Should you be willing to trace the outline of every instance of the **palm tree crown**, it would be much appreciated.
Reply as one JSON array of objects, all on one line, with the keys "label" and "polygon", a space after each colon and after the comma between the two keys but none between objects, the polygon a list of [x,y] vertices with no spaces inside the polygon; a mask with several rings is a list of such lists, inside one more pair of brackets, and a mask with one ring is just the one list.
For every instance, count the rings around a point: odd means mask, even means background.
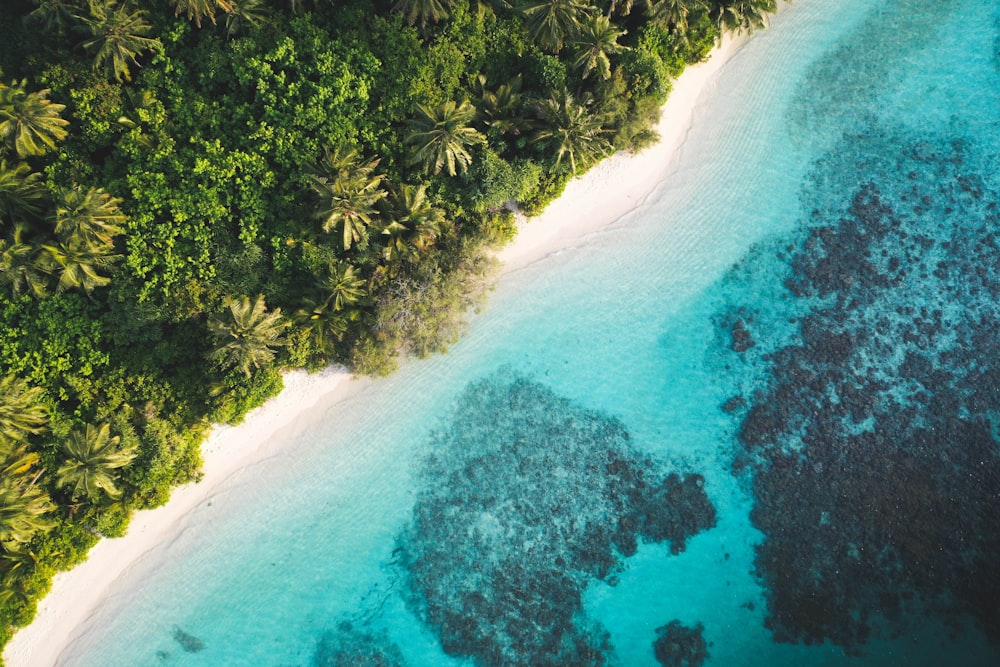
[{"label": "palm tree crown", "polygon": [[113,237],[123,231],[121,225],[127,220],[118,207],[122,200],[118,198],[112,198],[109,194],[98,188],[90,188],[85,191],[78,187],[58,189],[56,193],[56,204],[53,219],[56,234],[63,238],[75,238],[99,244],[113,245]]},{"label": "palm tree crown", "polygon": [[470,125],[476,114],[476,110],[467,99],[459,103],[449,100],[439,107],[432,109],[417,104],[417,117],[409,122],[412,130],[406,141],[414,150],[410,160],[410,164],[423,164],[425,170],[438,175],[444,168],[451,177],[460,172],[465,172],[472,162],[472,157],[466,148],[486,142],[484,135]]},{"label": "palm tree crown", "polygon": [[202,19],[207,17],[214,24],[216,23],[215,12],[217,8],[227,12],[232,10],[231,4],[226,0],[171,0],[171,4],[175,7],[175,16],[180,16],[183,12],[189,20],[194,22],[196,26],[200,28]]},{"label": "palm tree crown", "polygon": [[27,381],[15,376],[7,376],[0,380],[0,451],[3,455],[17,443],[21,442],[31,435],[41,433],[46,427],[48,420],[42,399],[43,389],[29,385]]},{"label": "palm tree crown", "polygon": [[84,238],[72,237],[66,240],[40,246],[44,252],[41,257],[40,266],[47,272],[58,277],[56,292],[79,288],[89,295],[97,288],[109,285],[112,279],[101,273],[112,266],[121,256],[113,254],[113,247],[107,244],[90,241]]},{"label": "palm tree crown", "polygon": [[768,15],[777,11],[777,0],[720,0],[717,11],[717,21],[720,29],[751,33],[756,29],[762,29],[767,26]]},{"label": "palm tree crown", "polygon": [[600,15],[588,20],[581,29],[578,36],[572,43],[578,48],[574,62],[574,66],[582,70],[584,80],[595,70],[604,80],[611,78],[611,65],[609,56],[628,49],[616,41],[628,31],[620,30],[605,16]]},{"label": "palm tree crown", "polygon": [[270,9],[264,0],[230,0],[229,4],[230,8],[227,12],[225,22],[226,32],[229,37],[246,31],[248,26],[262,24],[268,17]]},{"label": "palm tree crown", "polygon": [[544,100],[539,104],[539,110],[549,127],[535,133],[534,140],[550,144],[556,151],[557,156],[556,167],[560,165],[565,157],[568,161],[572,173],[576,173],[579,167],[585,167],[611,152],[612,145],[602,136],[606,131],[602,128],[603,116],[592,113],[586,108],[590,101],[589,97],[584,97],[582,103],[577,103],[569,92],[563,91],[561,95]]},{"label": "palm tree crown", "polygon": [[0,83],[0,138],[21,157],[42,155],[55,148],[56,141],[62,140],[67,134],[65,127],[70,123],[60,117],[59,113],[65,109],[65,105],[53,103],[47,99],[49,89],[30,93],[25,90],[27,83],[25,79],[18,83],[13,83],[8,86]]},{"label": "palm tree crown", "polygon": [[22,241],[22,236],[25,228],[22,222],[15,225],[11,238],[0,240],[0,282],[8,285],[13,295],[19,294],[23,291],[31,294],[37,298],[45,297],[48,293],[48,278],[43,273],[38,260],[39,252],[36,247]]},{"label": "palm tree crown", "polygon": [[426,183],[416,186],[403,184],[390,200],[392,222],[383,228],[382,234],[388,236],[388,242],[384,252],[385,259],[390,262],[406,259],[414,260],[419,257],[419,252],[425,250],[434,244],[439,235],[444,224],[444,211],[432,205],[426,194]]},{"label": "palm tree crown", "polygon": [[239,300],[230,300],[222,313],[212,316],[208,322],[209,330],[219,343],[208,357],[224,368],[237,368],[249,378],[253,369],[258,369],[270,363],[276,354],[274,348],[286,345],[282,333],[288,324],[282,317],[280,308],[267,312],[264,296],[259,295],[253,302],[246,296]]},{"label": "palm tree crown", "polygon": [[141,10],[130,11],[126,4],[120,4],[115,0],[89,0],[89,16],[80,16],[84,29],[90,36],[81,43],[85,51],[94,54],[94,68],[99,69],[103,67],[118,81],[131,81],[130,64],[139,67],[138,56],[145,51],[157,49],[161,46],[158,39],[146,37],[152,26],[145,18],[145,12]]},{"label": "palm tree crown", "polygon": [[341,311],[363,299],[367,295],[366,281],[358,272],[355,266],[347,262],[332,262],[328,268],[328,273],[322,285],[328,296],[326,302],[336,311]]},{"label": "palm tree crown", "polygon": [[60,35],[64,34],[77,20],[75,15],[79,10],[79,3],[75,0],[32,0],[38,6],[26,17],[40,24],[43,30],[47,32],[54,32]]},{"label": "palm tree crown", "polygon": [[481,120],[486,127],[502,134],[511,134],[516,136],[529,129],[530,123],[522,114],[522,97],[521,92],[522,78],[519,74],[497,87],[495,91],[488,90],[486,86],[487,80],[481,73],[476,81],[481,113]]},{"label": "palm tree crown", "polygon": [[540,48],[550,53],[557,53],[562,49],[564,42],[576,36],[587,17],[598,13],[597,9],[584,0],[533,0],[520,9],[526,20],[525,24],[528,32]]},{"label": "palm tree crown", "polygon": [[365,161],[361,159],[356,149],[342,147],[333,152],[327,151],[316,172],[311,177],[313,190],[320,196],[320,204],[315,216],[321,220],[323,230],[328,233],[339,226],[342,230],[341,237],[343,247],[346,251],[354,244],[364,241],[367,227],[372,224],[372,218],[377,212],[376,204],[387,195],[382,186],[384,175],[373,173],[380,160],[376,159]]},{"label": "palm tree crown", "polygon": [[428,22],[437,22],[449,17],[448,8],[454,4],[454,0],[400,0],[394,5],[393,10],[403,14],[408,24],[413,25],[419,21],[421,28],[425,28]]},{"label": "palm tree crown", "polygon": [[67,459],[58,469],[56,483],[59,487],[70,489],[72,500],[82,499],[97,500],[102,492],[110,497],[118,497],[119,491],[115,485],[115,470],[127,466],[137,455],[134,447],[120,447],[120,436],[111,437],[109,424],[95,426],[88,424],[83,431],[73,431],[61,448]]},{"label": "palm tree crown", "polygon": [[30,167],[24,162],[18,162],[13,167],[9,166],[6,160],[0,159],[0,221],[8,223],[15,223],[25,221],[40,214],[45,200],[48,193],[40,173],[31,171]]},{"label": "palm tree crown", "polygon": [[54,525],[44,515],[56,509],[48,495],[25,475],[5,474],[0,477],[0,546],[9,551],[17,551],[32,539],[36,533],[47,530]]}]

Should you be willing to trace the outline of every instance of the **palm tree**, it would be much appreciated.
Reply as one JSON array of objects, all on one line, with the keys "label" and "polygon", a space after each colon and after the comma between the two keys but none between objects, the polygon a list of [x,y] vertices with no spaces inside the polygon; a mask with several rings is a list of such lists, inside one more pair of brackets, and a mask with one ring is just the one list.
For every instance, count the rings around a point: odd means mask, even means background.
[{"label": "palm tree", "polygon": [[333,354],[335,341],[341,340],[348,330],[348,321],[357,320],[361,312],[352,307],[367,298],[368,293],[366,281],[351,263],[339,261],[331,261],[327,267],[326,274],[315,294],[306,298],[303,306],[296,310],[294,317],[314,349],[319,353],[327,357]]},{"label": "palm tree", "polygon": [[49,529],[54,524],[44,516],[55,509],[48,495],[24,475],[2,475],[0,479],[0,546],[9,551],[18,551],[38,533]]},{"label": "palm tree", "polygon": [[381,233],[388,236],[387,243],[383,251],[383,256],[387,264],[391,267],[390,275],[395,275],[397,265],[403,261],[415,261],[420,257],[417,249],[407,241],[409,229],[399,222],[394,221],[386,224]]},{"label": "palm tree", "polygon": [[14,445],[24,441],[30,436],[43,432],[48,422],[46,410],[42,400],[43,390],[39,387],[30,386],[26,380],[10,375],[0,379],[0,448],[1,456],[6,456]]},{"label": "palm tree", "polygon": [[610,17],[614,15],[625,16],[630,15],[634,8],[643,7],[650,8],[650,3],[655,0],[611,0],[607,14]]},{"label": "palm tree", "polygon": [[419,252],[427,249],[436,241],[444,224],[444,212],[431,204],[426,195],[426,185],[415,186],[403,184],[390,200],[392,222],[383,228],[382,234],[389,237],[388,242],[383,254],[388,263],[395,263],[402,260],[416,260],[419,256]]},{"label": "palm tree", "polygon": [[113,198],[101,189],[91,187],[85,191],[77,186],[72,188],[60,188],[55,191],[56,205],[52,219],[56,234],[65,239],[78,239],[95,244],[114,245],[113,237],[124,230],[120,225],[127,220],[118,207],[122,200],[118,198]]},{"label": "palm tree", "polygon": [[130,63],[139,68],[138,57],[144,51],[159,49],[161,45],[158,39],[146,37],[151,29],[151,24],[146,22],[144,10],[130,11],[126,4],[118,4],[117,0],[89,0],[89,16],[79,16],[84,26],[83,30],[91,36],[80,44],[86,52],[94,54],[94,68],[99,69],[103,67],[118,81],[131,81]]},{"label": "palm tree", "polygon": [[756,29],[762,29],[766,27],[768,22],[768,15],[777,11],[777,0],[720,0],[717,9],[717,20],[720,30],[727,30],[752,33]]},{"label": "palm tree", "polygon": [[21,157],[42,155],[55,148],[56,141],[62,140],[67,134],[65,127],[70,123],[60,117],[59,113],[65,109],[65,105],[53,103],[47,99],[49,89],[28,93],[25,89],[28,81],[22,80],[19,84],[15,82],[8,86],[0,83],[0,138]]},{"label": "palm tree", "polygon": [[702,0],[660,0],[650,7],[649,13],[652,21],[668,29],[677,35],[686,36],[688,28],[688,18],[692,10],[706,8]]},{"label": "palm tree", "polygon": [[574,63],[575,67],[582,70],[584,79],[588,78],[593,71],[597,71],[603,79],[608,80],[611,75],[611,66],[609,55],[620,53],[628,48],[618,44],[617,40],[628,31],[619,30],[606,16],[601,15],[590,18],[580,31],[579,35],[573,42],[578,48]]},{"label": "palm tree", "polygon": [[229,4],[230,8],[227,13],[225,23],[227,37],[244,32],[250,27],[262,24],[270,13],[269,6],[262,0],[230,0]]},{"label": "palm tree", "polygon": [[602,136],[606,132],[602,127],[603,117],[589,112],[587,108],[591,101],[588,95],[581,103],[577,103],[569,92],[564,90],[560,96],[547,99],[540,103],[539,111],[549,126],[535,133],[534,140],[546,143],[554,148],[557,156],[556,167],[560,166],[564,158],[568,159],[571,173],[577,173],[579,167],[585,167],[611,152],[612,145]]},{"label": "palm tree", "polygon": [[365,279],[359,275],[355,266],[347,262],[336,261],[329,264],[328,273],[321,285],[327,295],[326,302],[335,311],[342,311],[364,299],[367,294]]},{"label": "palm tree", "polygon": [[214,25],[216,23],[215,12],[217,8],[229,13],[232,9],[231,3],[227,0],[170,0],[170,4],[174,6],[175,10],[175,16],[180,16],[183,12],[189,20],[193,21],[198,28],[201,28],[201,22],[203,18],[209,18]]},{"label": "palm tree", "polygon": [[315,216],[321,220],[323,230],[328,233],[340,226],[343,249],[349,250],[353,244],[362,242],[377,210],[376,204],[387,195],[382,186],[384,174],[373,174],[379,159],[361,160],[356,149],[342,147],[333,152],[326,152],[317,172],[311,175],[313,190],[320,196],[320,204]]},{"label": "palm tree", "polygon": [[512,78],[506,83],[499,86],[495,91],[491,91],[486,88],[486,77],[480,74],[476,82],[481,111],[480,116],[483,123],[492,130],[505,134],[519,135],[530,127],[530,123],[522,114],[522,96],[520,92],[522,85],[522,78],[520,74]]},{"label": "palm tree", "polygon": [[39,252],[37,248],[22,241],[22,236],[25,228],[23,223],[17,223],[14,228],[12,237],[5,240],[0,240],[0,282],[8,285],[15,296],[24,291],[31,293],[36,299],[48,295],[48,278],[40,271]]},{"label": "palm tree", "polygon": [[46,272],[58,277],[56,292],[62,292],[70,289],[81,288],[89,295],[97,288],[110,284],[110,278],[99,273],[112,265],[120,256],[113,253],[113,248],[107,245],[76,237],[53,244],[42,246],[41,266]]},{"label": "palm tree", "polygon": [[348,321],[352,318],[350,313],[336,311],[324,297],[317,298],[307,298],[303,306],[296,311],[294,317],[299,327],[315,351],[326,358],[330,356],[335,352],[334,343],[342,339],[348,329]]},{"label": "palm tree", "polygon": [[428,22],[437,22],[448,18],[449,14],[448,9],[454,4],[454,0],[398,0],[393,7],[394,11],[403,14],[408,24],[413,25],[419,21],[421,28],[425,28]]},{"label": "palm tree", "polygon": [[0,221],[7,222],[17,222],[27,220],[40,214],[46,197],[48,193],[40,173],[32,172],[29,166],[23,162],[18,162],[12,167],[4,160],[0,159]]},{"label": "palm tree", "polygon": [[0,550],[0,604],[6,605],[8,604],[27,603],[31,597],[24,589],[23,583],[37,563],[37,556],[29,550],[10,552]]},{"label": "palm tree", "polygon": [[28,14],[28,18],[41,24],[42,29],[47,32],[54,32],[60,35],[64,35],[76,20],[76,16],[81,10],[80,3],[75,0],[32,0],[37,8]]},{"label": "palm tree", "polygon": [[466,148],[486,142],[484,135],[477,130],[469,126],[476,114],[476,109],[465,99],[459,104],[450,100],[435,109],[430,109],[422,105],[417,105],[417,117],[410,121],[411,131],[405,142],[414,149],[410,159],[411,164],[423,164],[425,171],[437,174],[446,168],[449,175],[454,176],[459,171],[464,173],[471,164],[472,158]]},{"label": "palm tree", "polygon": [[526,20],[525,24],[529,34],[541,49],[550,53],[558,53],[562,48],[565,41],[574,37],[579,31],[587,17],[597,13],[597,9],[584,0],[533,0],[520,9]]},{"label": "palm tree", "polygon": [[218,344],[208,357],[224,369],[237,368],[248,377],[252,374],[252,369],[258,369],[270,363],[275,355],[275,348],[286,344],[283,333],[288,324],[282,317],[280,308],[267,312],[264,296],[260,295],[252,302],[246,295],[239,301],[232,299],[228,301],[226,310],[209,318],[208,327]]},{"label": "palm tree", "polygon": [[66,461],[58,468],[56,483],[58,487],[69,489],[73,501],[80,499],[95,501],[103,493],[112,498],[117,497],[120,493],[114,483],[116,475],[113,471],[128,465],[136,457],[136,447],[120,447],[120,436],[110,436],[110,428],[108,424],[97,426],[87,424],[83,431],[73,431],[62,445],[62,451],[66,456]]},{"label": "palm tree", "polygon": [[5,476],[24,476],[30,473],[32,468],[40,461],[40,455],[36,452],[30,451],[27,444],[21,444],[8,449],[0,462],[0,475]]},{"label": "palm tree", "polygon": [[470,0],[469,6],[480,19],[488,15],[495,15],[497,10],[512,9],[513,5],[507,0]]}]

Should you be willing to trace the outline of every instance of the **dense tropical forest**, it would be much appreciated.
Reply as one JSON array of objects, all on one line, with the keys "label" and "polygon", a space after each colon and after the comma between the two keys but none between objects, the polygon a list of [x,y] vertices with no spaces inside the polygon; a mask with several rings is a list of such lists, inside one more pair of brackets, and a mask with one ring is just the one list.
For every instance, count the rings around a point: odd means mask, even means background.
[{"label": "dense tropical forest", "polygon": [[612,151],[635,149],[656,139],[651,128],[677,74],[706,55],[723,31],[761,28],[776,0],[347,0],[9,0],[0,18],[0,436],[0,644],[31,618],[54,573],[80,561],[99,536],[123,534],[131,511],[165,503],[172,486],[199,478],[200,442],[212,422],[234,422],[281,388],[281,370],[343,364],[360,373],[385,374],[400,355],[438,352],[455,339],[465,314],[490,284],[491,249],[514,233],[512,209],[538,212],[572,177]]}]

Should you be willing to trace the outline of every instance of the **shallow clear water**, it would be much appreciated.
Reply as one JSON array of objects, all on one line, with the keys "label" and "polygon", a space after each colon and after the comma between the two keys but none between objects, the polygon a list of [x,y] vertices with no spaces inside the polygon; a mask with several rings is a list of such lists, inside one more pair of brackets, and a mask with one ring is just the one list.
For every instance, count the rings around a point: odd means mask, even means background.
[{"label": "shallow clear water", "polygon": [[[862,184],[875,179],[888,197],[903,191],[913,148],[967,139],[962,171],[980,177],[987,197],[995,196],[1000,137],[1000,13],[992,0],[799,0],[747,45],[724,70],[711,97],[703,100],[679,163],[659,191],[637,210],[579,245],[503,278],[486,311],[447,356],[414,363],[323,415],[319,423],[292,434],[294,448],[243,473],[192,516],[177,539],[134,567],[63,658],[66,665],[332,665],[335,648],[365,651],[372,665],[380,648],[412,665],[476,664],[475,659],[447,657],[440,647],[443,626],[452,651],[491,664],[589,663],[578,653],[525,648],[512,638],[513,616],[550,629],[562,621],[565,636],[603,650],[612,664],[653,666],[656,629],[675,620],[690,628],[702,623],[710,665],[873,665],[1000,664],[1000,656],[964,614],[913,612],[894,624],[871,617],[877,636],[863,645],[778,643],[766,625],[771,578],[754,556],[766,536],[753,509],[763,488],[753,477],[779,449],[762,446],[744,474],[733,474],[733,463],[746,457],[738,434],[746,408],[728,414],[719,408],[736,394],[751,402],[779,384],[765,354],[804,340],[795,318],[830,304],[832,297],[794,298],[784,284],[814,210],[844,212]],[[640,521],[635,555],[601,532],[631,522],[643,501],[606,462],[621,456],[655,485],[668,473],[699,474],[716,516],[692,520],[685,537],[658,538]],[[985,204],[932,203],[906,224],[912,236],[927,217],[934,238],[960,238],[969,215],[988,231],[997,221]],[[939,288],[916,280],[913,287],[872,297],[873,309],[915,298],[940,307],[954,320],[973,308],[996,331],[996,299],[938,299]],[[732,324],[739,317],[747,323],[757,346],[734,353]],[[489,621],[504,631],[472,648],[468,641],[498,609],[509,617]],[[463,634],[460,621],[471,619],[474,594],[486,595],[479,629]],[[538,464],[515,469],[503,452],[523,445]],[[598,453],[593,466],[561,443],[564,436]],[[995,503],[970,508],[996,533]],[[204,643],[199,651],[186,651],[178,628]],[[816,564],[816,576],[835,589],[836,575]],[[998,587],[996,567],[985,569],[984,590]],[[942,348],[965,335],[960,331],[933,338]],[[515,568],[522,574],[514,584],[498,583]],[[439,622],[451,604],[460,618]],[[562,568],[564,580],[541,579]],[[528,399],[511,389],[519,378]],[[608,570],[593,565],[610,557]]]}]

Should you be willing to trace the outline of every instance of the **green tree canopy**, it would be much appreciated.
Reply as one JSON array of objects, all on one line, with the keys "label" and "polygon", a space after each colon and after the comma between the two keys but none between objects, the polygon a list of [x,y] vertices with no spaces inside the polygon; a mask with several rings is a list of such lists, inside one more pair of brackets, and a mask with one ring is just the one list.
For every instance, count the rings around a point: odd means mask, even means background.
[{"label": "green tree canopy", "polygon": [[53,217],[53,223],[56,234],[63,238],[80,240],[88,243],[113,245],[113,237],[123,231],[122,225],[126,219],[119,209],[121,198],[112,198],[109,194],[98,188],[89,188],[85,190],[77,186],[70,188],[59,188],[55,194],[56,204]]},{"label": "green tree canopy", "polygon": [[33,172],[26,162],[17,162],[11,167],[5,159],[0,159],[0,221],[7,223],[23,222],[40,215],[49,193],[43,182],[41,173]]},{"label": "green tree canopy", "polygon": [[131,81],[131,66],[139,67],[138,57],[144,52],[161,48],[159,39],[147,37],[152,26],[146,19],[146,11],[130,9],[128,2],[120,3],[116,0],[89,0],[89,14],[80,17],[82,28],[88,35],[81,44],[85,51],[93,55],[95,69],[103,69],[118,81]]},{"label": "green tree canopy", "polygon": [[88,296],[97,288],[107,286],[112,281],[105,273],[120,257],[113,252],[113,247],[103,243],[93,241],[83,238],[74,237],[66,240],[40,246],[44,252],[40,257],[40,268],[57,278],[56,291],[61,292],[72,289],[82,289]]},{"label": "green tree canopy", "polygon": [[600,15],[589,19],[580,30],[576,38],[572,42],[576,49],[573,66],[582,71],[583,78],[587,78],[591,73],[596,72],[605,80],[611,78],[611,65],[610,56],[624,51],[627,47],[618,44],[618,40],[628,31],[619,30],[606,16]]},{"label": "green tree canopy", "polygon": [[9,85],[0,84],[0,138],[21,157],[42,155],[55,148],[56,142],[66,138],[68,122],[61,117],[60,113],[65,109],[65,105],[53,103],[47,99],[49,88],[31,93],[26,90],[27,80]]},{"label": "green tree canopy", "polygon": [[598,14],[597,9],[584,0],[533,0],[522,7],[521,11],[526,18],[526,27],[533,40],[542,49],[550,53],[558,53],[563,47],[564,43],[577,35],[589,16]]},{"label": "green tree canopy", "polygon": [[48,530],[55,524],[45,515],[56,509],[48,495],[33,481],[25,475],[5,474],[0,477],[0,546],[9,551],[18,551],[38,533]]},{"label": "green tree canopy", "polygon": [[320,201],[315,215],[321,222],[323,231],[329,233],[340,227],[342,247],[347,251],[355,243],[365,240],[367,228],[378,211],[376,204],[387,195],[382,186],[384,175],[374,173],[379,159],[365,160],[361,159],[356,149],[342,147],[334,151],[326,151],[317,169],[311,176],[312,186]]},{"label": "green tree canopy", "polygon": [[755,29],[762,29],[767,26],[768,15],[777,11],[777,0],[718,0],[716,15],[720,30],[727,30],[752,33]]},{"label": "green tree canopy", "polygon": [[15,445],[24,441],[31,435],[40,434],[45,428],[49,419],[42,399],[43,390],[39,387],[29,385],[27,381],[17,377],[8,375],[0,380],[0,456],[5,456]]},{"label": "green tree canopy", "polygon": [[606,132],[602,126],[603,117],[590,112],[587,107],[592,101],[585,96],[582,102],[577,102],[568,91],[546,99],[540,102],[539,108],[547,126],[535,133],[534,140],[549,146],[555,151],[557,168],[565,159],[568,163],[571,173],[576,173],[581,168],[585,168],[611,152],[612,147],[609,141],[603,136]]},{"label": "green tree canopy", "polygon": [[393,9],[403,15],[410,26],[419,23],[422,29],[430,22],[436,23],[447,18],[449,14],[449,8],[454,4],[454,0],[398,0]]},{"label": "green tree canopy", "polygon": [[470,125],[476,115],[476,110],[467,99],[459,103],[450,100],[435,108],[428,108],[422,105],[417,105],[417,115],[410,123],[411,131],[406,141],[414,149],[410,159],[410,164],[422,164],[426,172],[437,174],[444,169],[449,175],[453,176],[460,172],[465,172],[472,162],[472,157],[467,148],[486,142],[484,135]]},{"label": "green tree canopy", "polygon": [[72,431],[61,447],[66,459],[57,471],[56,485],[69,491],[73,501],[84,499],[94,501],[100,499],[102,493],[109,497],[117,497],[120,493],[115,484],[115,471],[130,464],[136,455],[135,447],[122,447],[120,436],[110,436],[110,425],[105,423],[98,426],[87,424],[82,431]]},{"label": "green tree canopy", "polygon": [[252,371],[269,365],[275,357],[275,348],[287,344],[283,334],[288,324],[282,317],[280,308],[268,313],[264,297],[260,294],[252,301],[246,296],[239,300],[230,299],[224,312],[209,317],[208,329],[216,341],[216,346],[209,354],[209,358],[225,369],[237,369],[248,377],[252,375]]}]

